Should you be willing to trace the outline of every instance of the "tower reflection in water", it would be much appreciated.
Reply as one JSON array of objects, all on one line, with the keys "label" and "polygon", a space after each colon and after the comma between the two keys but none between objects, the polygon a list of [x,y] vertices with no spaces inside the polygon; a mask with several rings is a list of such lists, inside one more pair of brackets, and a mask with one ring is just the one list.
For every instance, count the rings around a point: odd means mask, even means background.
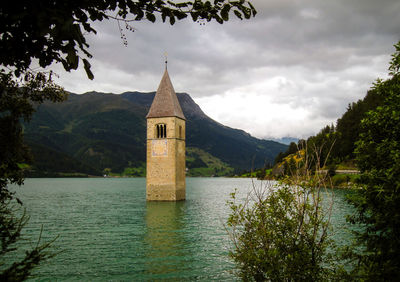
[{"label": "tower reflection in water", "polygon": [[148,246],[146,254],[146,272],[153,279],[159,278],[163,279],[184,277],[188,266],[187,263],[191,258],[190,251],[187,247],[184,236],[184,217],[185,202],[146,202],[146,225],[147,229],[145,237],[145,244]]}]

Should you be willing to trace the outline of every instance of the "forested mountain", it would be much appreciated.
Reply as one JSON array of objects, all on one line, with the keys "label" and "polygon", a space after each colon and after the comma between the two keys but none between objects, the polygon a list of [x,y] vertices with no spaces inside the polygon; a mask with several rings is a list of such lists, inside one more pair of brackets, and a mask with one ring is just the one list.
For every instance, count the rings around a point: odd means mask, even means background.
[{"label": "forested mountain", "polygon": [[320,152],[320,160],[322,166],[327,160],[327,164],[338,164],[342,162],[351,162],[355,157],[354,152],[359,135],[361,131],[361,121],[365,116],[368,111],[373,110],[382,104],[384,98],[377,90],[373,88],[369,90],[364,98],[352,103],[348,105],[346,112],[337,120],[336,125],[328,125],[321,129],[319,133],[314,136],[310,136],[307,140],[299,140],[298,145],[292,142],[286,152],[278,154],[275,163],[279,163],[287,156],[296,152],[299,148],[303,148],[306,143],[308,150],[313,150],[314,148],[318,148]]},{"label": "forested mountain", "polygon": [[339,159],[337,160],[353,159],[354,157],[355,142],[359,139],[360,129],[361,120],[365,117],[365,113],[376,108],[381,105],[384,99],[375,89],[370,89],[367,93],[365,97],[355,103],[349,104],[347,110],[342,117],[337,120],[336,130],[339,134],[333,157]]},{"label": "forested mountain", "polygon": [[[101,174],[106,168],[116,173],[121,173],[128,168],[144,168],[145,164],[146,121],[145,117],[153,100],[155,93],[127,92],[119,95],[91,92],[82,95],[70,94],[68,100],[60,104],[45,103],[39,106],[30,123],[25,124],[24,132],[26,140],[31,147],[36,161],[33,166],[35,173],[49,172],[49,174],[63,172],[71,173],[78,172],[90,174]],[[186,118],[186,143],[190,155],[187,159],[187,165],[191,170],[202,167],[207,168],[207,174],[225,174],[229,171],[249,170],[253,167],[261,167],[266,163],[272,163],[276,155],[281,151],[285,151],[287,146],[276,142],[258,139],[241,130],[229,128],[209,118],[191,98],[187,93],[178,93],[177,95]]]}]

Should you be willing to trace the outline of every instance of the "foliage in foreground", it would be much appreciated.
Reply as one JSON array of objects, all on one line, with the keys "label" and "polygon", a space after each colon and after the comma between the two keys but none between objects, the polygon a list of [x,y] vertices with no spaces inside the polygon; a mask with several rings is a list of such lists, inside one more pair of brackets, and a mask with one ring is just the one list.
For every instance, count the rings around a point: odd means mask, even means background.
[{"label": "foliage in foreground", "polygon": [[327,199],[323,201],[322,196],[326,176],[322,174],[312,174],[308,169],[277,185],[272,182],[265,182],[265,186],[257,187],[253,184],[253,188],[244,201],[236,202],[237,193],[232,193],[232,199],[228,202],[231,212],[227,225],[228,232],[234,244],[234,249],[229,253],[238,266],[240,278],[246,281],[262,281],[266,280],[277,281],[321,281],[335,278],[340,269],[335,265],[334,254],[331,250],[335,249],[333,241],[329,236],[330,220],[333,198]]},{"label": "foliage in foreground", "polygon": [[190,16],[193,21],[215,21],[221,24],[229,19],[229,15],[233,13],[236,17],[248,19],[256,14],[256,10],[249,1],[231,1],[225,0],[205,1],[199,0],[179,2],[175,1],[132,0],[76,1],[66,1],[23,0],[11,2],[0,6],[0,64],[10,68],[14,68],[14,74],[18,76],[28,70],[33,60],[37,59],[39,65],[44,68],[55,63],[61,63],[66,71],[76,70],[81,60],[89,79],[94,79],[89,60],[92,56],[89,52],[89,45],[86,40],[89,33],[97,34],[93,22],[113,19],[117,21],[121,38],[126,46],[127,41],[120,24],[125,26],[127,30],[134,31],[135,29],[131,24],[136,21],[146,21],[155,22],[158,15],[164,23],[167,19],[172,26],[176,21],[184,19]]},{"label": "foliage in foreground", "polygon": [[382,105],[369,112],[361,124],[362,132],[359,140],[356,144],[356,153],[358,165],[363,174],[360,180],[364,185],[357,195],[349,200],[357,208],[357,213],[350,218],[350,222],[366,226],[362,231],[356,232],[357,238],[356,246],[365,246],[364,252],[359,253],[353,249],[352,255],[358,262],[358,267],[355,272],[364,279],[371,281],[399,281],[400,275],[400,163],[400,41],[395,45],[396,51],[392,56],[392,60],[389,69],[391,78],[385,81],[378,80],[372,89],[385,98]]},{"label": "foliage in foreground", "polygon": [[21,232],[28,219],[25,213],[20,200],[16,198],[13,192],[8,189],[9,184],[23,185],[23,166],[20,166],[21,163],[29,163],[31,159],[30,153],[28,147],[24,145],[21,119],[28,121],[34,112],[34,107],[33,103],[41,103],[45,100],[50,100],[55,102],[65,100],[66,94],[63,89],[52,83],[51,77],[47,77],[42,73],[35,74],[27,73],[23,84],[19,82],[10,74],[0,70],[0,175],[0,238],[1,242],[0,259],[0,281],[19,281],[27,278],[31,273],[32,269],[42,261],[53,255],[45,251],[50,243],[40,244],[40,239],[37,244],[33,249],[26,251],[23,257],[17,255],[21,253],[17,247],[17,243],[21,238]]},{"label": "foliage in foreground", "polygon": [[[26,213],[18,199],[14,199],[14,195],[3,188],[0,193],[0,234],[1,238],[0,261],[0,281],[21,281],[26,279],[30,276],[33,269],[43,261],[56,255],[48,250],[52,242],[41,243],[39,238],[36,245],[32,249],[26,250],[24,254],[21,253],[20,247],[17,248],[17,242],[22,238],[21,233],[29,218]],[[19,216],[16,214],[21,214],[21,210],[23,210],[23,214]]]}]

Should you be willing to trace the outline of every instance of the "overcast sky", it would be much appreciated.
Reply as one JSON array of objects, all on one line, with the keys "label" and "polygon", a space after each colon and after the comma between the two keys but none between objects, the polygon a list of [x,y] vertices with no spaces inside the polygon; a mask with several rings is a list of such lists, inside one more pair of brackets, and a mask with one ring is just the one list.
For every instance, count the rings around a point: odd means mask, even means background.
[{"label": "overcast sky", "polygon": [[259,138],[278,138],[287,136],[305,138],[316,133],[324,126],[335,122],[345,111],[348,104],[363,98],[375,79],[386,77],[390,56],[394,51],[393,44],[400,40],[400,0],[252,0],[258,14],[254,19],[241,21],[231,16],[231,20],[225,24],[209,23],[202,25],[186,20],[178,22],[173,26],[164,23],[134,22],[135,32],[125,31],[128,42],[127,48],[121,41],[117,23],[112,21],[95,24],[98,34],[89,36],[90,49],[94,57],[91,62],[95,77],[93,81],[88,80],[83,69],[66,74],[59,69],[59,82],[67,90],[78,94],[90,91],[121,93],[127,91],[156,91],[164,70],[164,53],[168,52],[168,70],[176,92],[187,92],[198,103],[205,113],[222,124],[242,129]]}]

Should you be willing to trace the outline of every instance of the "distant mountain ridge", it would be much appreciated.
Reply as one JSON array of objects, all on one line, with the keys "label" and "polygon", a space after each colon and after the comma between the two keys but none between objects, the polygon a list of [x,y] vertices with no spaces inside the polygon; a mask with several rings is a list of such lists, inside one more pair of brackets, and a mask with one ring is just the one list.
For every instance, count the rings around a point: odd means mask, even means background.
[{"label": "distant mountain ridge", "polygon": [[299,138],[291,137],[284,137],[280,138],[274,138],[269,140],[273,141],[277,141],[276,142],[288,145],[293,142],[297,144],[299,140]]},{"label": "distant mountain ridge", "polygon": [[[28,143],[32,146],[36,161],[33,167],[38,171],[53,171],[55,166],[59,172],[63,165],[54,165],[62,158],[66,166],[63,172],[96,174],[100,174],[106,168],[114,172],[122,172],[128,167],[141,167],[145,166],[146,122],[145,117],[153,100],[155,93],[127,92],[120,94],[89,92],[79,95],[71,93],[68,100],[59,104],[45,103],[39,106],[31,122],[25,125],[25,137]],[[188,159],[190,168],[195,164],[207,166],[204,161],[195,160],[193,156],[208,154],[220,160],[226,167],[230,167],[237,171],[260,167],[267,163],[272,163],[278,153],[286,150],[287,146],[276,142],[254,138],[244,131],[225,126],[209,118],[187,93],[176,93],[187,121],[186,128],[186,146],[190,148],[197,148],[206,154],[196,154]]]}]

